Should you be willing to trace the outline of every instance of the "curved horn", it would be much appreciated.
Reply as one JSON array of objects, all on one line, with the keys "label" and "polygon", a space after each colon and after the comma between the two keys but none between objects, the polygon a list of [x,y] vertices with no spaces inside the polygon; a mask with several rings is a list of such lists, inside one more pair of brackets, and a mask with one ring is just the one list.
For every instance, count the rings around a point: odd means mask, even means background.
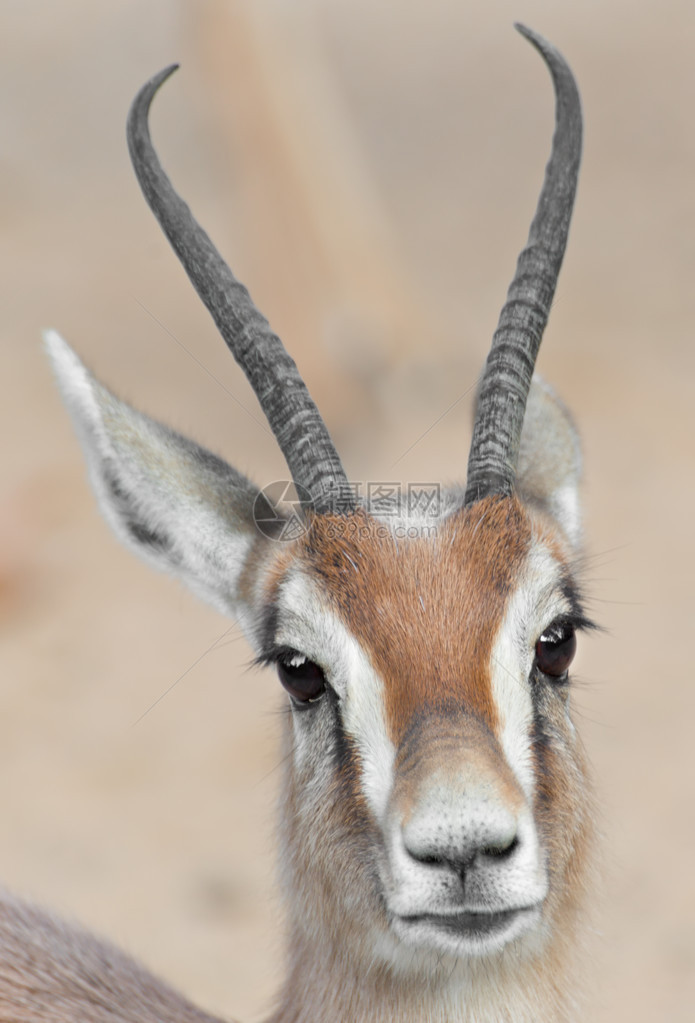
[{"label": "curved horn", "polygon": [[354,510],[355,505],[344,470],[320,414],[299,374],[296,365],[253,302],[246,287],[236,279],[206,233],[196,221],[187,205],[176,193],[161,165],[150,139],[148,117],[150,105],[157,90],[179,65],[172,65],[155,76],[141,88],[132,104],[127,120],[127,137],[131,160],[144,195],[195,288],[214,320],[227,345],[245,373],[259,401],[286,460],[295,484],[308,490],[314,511],[347,513]]},{"label": "curved horn", "polygon": [[527,398],[537,354],[552,302],[565,249],[576,189],[581,152],[582,126],[580,98],[571,70],[560,53],[544,39],[518,23],[516,28],[540,51],[552,75],[556,98],[556,126],[550,158],[526,248],[521,252],[487,360],[480,388],[469,460],[465,504],[469,505],[490,494],[510,495],[513,490],[520,439]]}]

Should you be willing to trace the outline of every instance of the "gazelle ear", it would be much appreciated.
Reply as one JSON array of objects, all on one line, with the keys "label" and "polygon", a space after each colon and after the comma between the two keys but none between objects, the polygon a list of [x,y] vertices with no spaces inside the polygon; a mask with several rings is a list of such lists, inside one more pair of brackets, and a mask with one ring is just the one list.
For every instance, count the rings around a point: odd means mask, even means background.
[{"label": "gazelle ear", "polygon": [[237,613],[240,609],[237,593],[238,579],[253,542],[263,540],[254,525],[253,510],[259,492],[247,479],[212,453],[120,401],[95,379],[64,340],[55,331],[47,331],[44,340],[62,392],[83,447],[91,481],[103,514],[120,539],[151,565],[175,574],[200,596],[225,613]]},{"label": "gazelle ear", "polygon": [[561,526],[574,549],[581,547],[582,533],[579,492],[582,464],[579,437],[568,410],[552,389],[542,378],[535,374],[530,388],[521,436],[516,482],[518,492],[524,501],[543,510]]}]

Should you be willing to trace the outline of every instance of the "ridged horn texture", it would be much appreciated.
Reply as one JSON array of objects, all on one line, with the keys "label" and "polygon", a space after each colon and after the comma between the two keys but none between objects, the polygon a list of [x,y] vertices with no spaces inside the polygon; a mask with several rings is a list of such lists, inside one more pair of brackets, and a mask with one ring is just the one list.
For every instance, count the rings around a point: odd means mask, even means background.
[{"label": "ridged horn texture", "polygon": [[551,73],[556,97],[556,126],[551,153],[527,245],[519,257],[515,274],[495,332],[480,386],[473,435],[469,457],[465,504],[469,505],[486,496],[496,494],[508,496],[513,491],[522,425],[536,358],[551,306],[565,250],[576,189],[581,154],[582,124],[580,98],[571,70],[560,53],[548,42],[524,26],[516,24],[517,28],[541,53]]},{"label": "ridged horn texture", "polygon": [[[148,123],[149,108],[156,91],[179,66],[173,65],[154,76],[138,93],[128,114],[127,135],[131,160],[144,195],[195,288],[214,320],[227,345],[249,380],[282,451],[303,504],[320,513],[335,512],[345,514],[354,510],[355,504],[344,470],[318,409],[311,398],[294,362],[253,302],[246,287],[236,279],[206,233],[196,221],[187,205],[177,194],[162,167],[151,141]],[[311,495],[310,501],[301,488]]]}]

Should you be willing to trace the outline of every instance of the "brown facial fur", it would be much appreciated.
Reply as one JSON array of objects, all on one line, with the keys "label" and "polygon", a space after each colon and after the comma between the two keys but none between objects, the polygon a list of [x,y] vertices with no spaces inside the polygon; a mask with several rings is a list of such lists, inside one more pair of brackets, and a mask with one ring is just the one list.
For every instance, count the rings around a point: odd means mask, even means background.
[{"label": "brown facial fur", "polygon": [[467,712],[495,733],[497,719],[488,672],[493,640],[518,572],[529,547],[532,533],[526,516],[517,499],[490,497],[436,525],[437,537],[395,539],[389,527],[360,512],[348,518],[318,517],[303,540],[303,556],[314,576],[324,582],[326,595],[350,631],[360,640],[384,682],[388,730],[397,749],[411,724],[424,715]]}]

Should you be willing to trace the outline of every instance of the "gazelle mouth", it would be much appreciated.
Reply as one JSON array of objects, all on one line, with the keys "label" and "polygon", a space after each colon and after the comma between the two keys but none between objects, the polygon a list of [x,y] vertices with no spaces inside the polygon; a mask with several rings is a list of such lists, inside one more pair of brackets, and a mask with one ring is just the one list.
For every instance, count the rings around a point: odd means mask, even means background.
[{"label": "gazelle mouth", "polygon": [[401,918],[407,925],[427,925],[456,934],[465,935],[486,934],[503,929],[524,910],[518,909],[512,909],[504,911],[488,912],[464,912],[452,914],[424,914]]},{"label": "gazelle mouth", "polygon": [[539,910],[537,904],[505,910],[493,911],[465,911],[447,914],[422,914],[398,917],[398,923],[412,933],[419,931],[447,935],[454,939],[481,939],[501,937],[511,930],[515,934],[525,931]]}]

